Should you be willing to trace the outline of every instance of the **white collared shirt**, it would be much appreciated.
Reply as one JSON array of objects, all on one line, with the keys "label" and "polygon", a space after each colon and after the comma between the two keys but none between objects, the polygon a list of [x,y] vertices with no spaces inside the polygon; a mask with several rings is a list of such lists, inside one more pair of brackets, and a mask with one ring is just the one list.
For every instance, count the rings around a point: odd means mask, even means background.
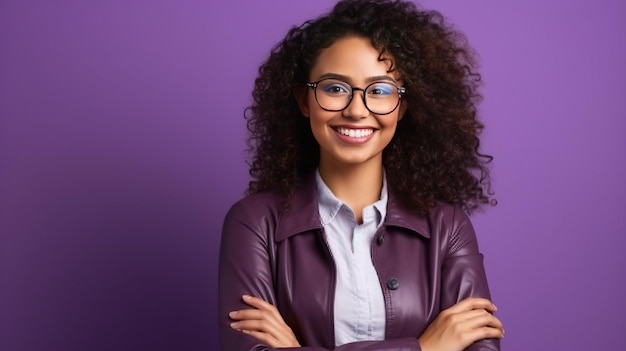
[{"label": "white collared shirt", "polygon": [[362,213],[363,223],[359,225],[351,208],[336,197],[323,181],[318,170],[316,174],[319,213],[329,247],[334,259],[337,273],[337,282],[335,290],[334,315],[335,345],[339,346],[350,342],[370,340],[383,340],[385,336],[385,326],[386,320],[384,299],[381,286],[371,258],[371,244],[377,230],[382,224],[386,215],[387,199],[387,188],[386,177],[384,177],[380,200],[364,208]]}]

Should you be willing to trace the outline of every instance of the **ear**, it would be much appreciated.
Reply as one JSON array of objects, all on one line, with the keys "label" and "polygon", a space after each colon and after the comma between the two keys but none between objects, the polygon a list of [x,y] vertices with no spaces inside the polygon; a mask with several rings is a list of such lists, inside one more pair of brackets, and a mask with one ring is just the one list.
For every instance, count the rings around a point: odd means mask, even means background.
[{"label": "ear", "polygon": [[308,87],[305,87],[298,86],[294,87],[293,92],[299,108],[301,112],[304,117],[308,118],[310,114],[309,108],[308,97]]}]

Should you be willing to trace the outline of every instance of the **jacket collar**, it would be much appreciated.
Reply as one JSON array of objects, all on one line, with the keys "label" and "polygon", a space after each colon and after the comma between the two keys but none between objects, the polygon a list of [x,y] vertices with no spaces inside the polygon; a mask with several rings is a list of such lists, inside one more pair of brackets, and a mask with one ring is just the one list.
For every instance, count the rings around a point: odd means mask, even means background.
[{"label": "jacket collar", "polygon": [[[289,208],[284,212],[279,220],[277,227],[275,241],[279,242],[287,238],[300,233],[313,230],[322,230],[322,225],[319,218],[317,193],[315,182],[315,173],[311,172],[304,180],[301,186],[297,188],[291,199]],[[426,218],[405,207],[390,186],[388,192],[387,212],[383,226],[399,227],[411,231],[415,234],[426,238],[430,238],[430,227]]]}]

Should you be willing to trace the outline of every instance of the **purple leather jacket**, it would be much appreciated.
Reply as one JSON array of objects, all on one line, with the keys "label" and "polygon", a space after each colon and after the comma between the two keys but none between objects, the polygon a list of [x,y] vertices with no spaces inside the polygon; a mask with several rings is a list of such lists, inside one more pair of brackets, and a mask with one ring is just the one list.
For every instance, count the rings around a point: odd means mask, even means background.
[{"label": "purple leather jacket", "polygon": [[[242,302],[241,295],[247,294],[259,297],[276,306],[303,347],[298,350],[307,351],[340,350],[351,351],[421,350],[417,339],[442,310],[469,296],[490,298],[483,262],[483,256],[479,253],[474,231],[468,217],[457,207],[441,204],[434,208],[427,217],[419,216],[402,205],[390,188],[386,220],[374,237],[371,254],[385,299],[386,321],[385,340],[349,343],[335,348],[333,314],[335,283],[335,266],[319,219],[314,176],[311,176],[294,194],[288,211],[281,211],[281,197],[270,192],[251,195],[234,204],[224,220],[219,262],[219,325],[222,351],[272,350],[250,336],[230,328],[228,312],[249,307]],[[466,350],[499,350],[499,340],[487,339],[474,343]]]}]

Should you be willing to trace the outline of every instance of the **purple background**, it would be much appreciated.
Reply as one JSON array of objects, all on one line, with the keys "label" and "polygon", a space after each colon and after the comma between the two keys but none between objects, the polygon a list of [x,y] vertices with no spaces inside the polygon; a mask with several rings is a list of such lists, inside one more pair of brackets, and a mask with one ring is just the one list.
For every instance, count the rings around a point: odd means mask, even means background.
[{"label": "purple background", "polygon": [[[216,267],[221,223],[226,210],[242,193],[248,178],[243,156],[245,131],[242,109],[248,104],[256,68],[289,27],[329,9],[333,1],[126,1],[89,2],[76,0],[42,1],[2,0],[0,8],[0,350],[212,350],[216,344]],[[487,127],[483,140],[484,150],[496,156],[493,171],[499,205],[474,217],[494,297],[507,331],[502,347],[509,351],[548,350],[625,350],[626,301],[626,222],[624,218],[626,191],[626,3],[619,1],[528,0],[524,2],[429,0],[421,4],[441,11],[464,32],[481,56],[485,100],[481,111]]]}]

